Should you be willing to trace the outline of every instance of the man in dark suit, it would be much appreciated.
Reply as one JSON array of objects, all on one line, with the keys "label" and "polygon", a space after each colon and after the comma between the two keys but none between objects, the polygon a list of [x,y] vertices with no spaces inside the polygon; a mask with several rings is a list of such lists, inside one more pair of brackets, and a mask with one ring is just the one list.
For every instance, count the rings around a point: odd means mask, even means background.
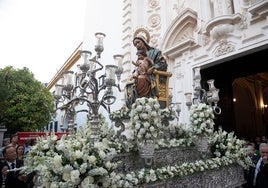
[{"label": "man in dark suit", "polygon": [[254,183],[256,184],[254,184],[256,188],[267,188],[268,186],[268,144],[266,143],[261,143],[259,148],[260,150],[260,154],[261,156],[256,166],[255,172]]},{"label": "man in dark suit", "polygon": [[4,148],[3,153],[4,159],[5,160],[0,163],[0,180],[5,187],[8,188],[27,188],[27,183],[25,182],[26,178],[26,176],[21,174],[19,170],[15,170],[23,166],[23,160],[19,160],[15,158],[17,158],[16,148],[12,145],[8,145],[8,146]]},{"label": "man in dark suit", "polygon": [[243,188],[254,188],[253,183],[254,175],[255,171],[255,167],[260,157],[260,155],[257,155],[254,143],[249,143],[246,145],[247,153],[248,157],[250,158],[254,165],[255,166],[250,166],[249,169],[245,170],[244,173],[246,182],[243,186]]}]

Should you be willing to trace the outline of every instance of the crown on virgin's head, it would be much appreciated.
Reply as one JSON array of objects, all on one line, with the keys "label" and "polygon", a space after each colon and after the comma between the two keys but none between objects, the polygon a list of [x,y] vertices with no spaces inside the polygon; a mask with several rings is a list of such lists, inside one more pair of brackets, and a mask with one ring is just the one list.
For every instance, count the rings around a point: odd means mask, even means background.
[{"label": "crown on virgin's head", "polygon": [[138,28],[134,33],[134,38],[139,38],[143,39],[146,43],[147,42],[148,45],[150,41],[150,35],[148,31],[149,30],[147,30],[144,28]]}]

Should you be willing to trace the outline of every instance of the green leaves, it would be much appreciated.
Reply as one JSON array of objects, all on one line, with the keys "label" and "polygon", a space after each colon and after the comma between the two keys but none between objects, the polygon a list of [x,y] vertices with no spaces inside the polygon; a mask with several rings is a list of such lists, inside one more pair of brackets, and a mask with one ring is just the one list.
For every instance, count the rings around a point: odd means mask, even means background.
[{"label": "green leaves", "polygon": [[26,131],[34,131],[38,129],[41,129],[49,123],[54,112],[53,108],[54,106],[54,100],[52,95],[48,89],[40,82],[35,79],[33,74],[29,70],[28,68],[18,69],[14,69],[11,65],[0,70],[0,119],[1,125],[5,125],[9,132]]}]

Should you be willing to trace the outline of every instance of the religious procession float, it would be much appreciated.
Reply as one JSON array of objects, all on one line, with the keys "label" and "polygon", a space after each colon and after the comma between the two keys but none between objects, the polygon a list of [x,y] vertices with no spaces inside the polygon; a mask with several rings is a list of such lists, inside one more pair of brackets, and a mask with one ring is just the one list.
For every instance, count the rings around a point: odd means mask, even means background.
[{"label": "religious procession float", "polygon": [[[89,121],[86,126],[82,127],[74,133],[62,136],[59,141],[56,135],[52,135],[38,139],[36,144],[25,158],[25,166],[22,172],[26,174],[36,172],[36,187],[55,188],[92,188],[105,187],[109,188],[140,187],[152,188],[175,187],[189,188],[198,187],[206,188],[240,187],[245,183],[243,171],[252,165],[245,149],[245,141],[238,139],[233,132],[226,132],[220,127],[215,131],[214,119],[220,114],[220,107],[209,105],[213,100],[207,97],[205,101],[200,89],[196,89],[196,99],[189,108],[189,124],[180,124],[178,120],[179,116],[171,100],[167,102],[165,108],[161,107],[159,98],[142,97],[137,99],[130,107],[124,106],[108,115],[113,124],[108,124],[105,118],[100,114]],[[161,96],[168,93],[162,91],[167,85],[161,89],[161,81],[158,86]],[[168,78],[170,75],[165,73]]]}]

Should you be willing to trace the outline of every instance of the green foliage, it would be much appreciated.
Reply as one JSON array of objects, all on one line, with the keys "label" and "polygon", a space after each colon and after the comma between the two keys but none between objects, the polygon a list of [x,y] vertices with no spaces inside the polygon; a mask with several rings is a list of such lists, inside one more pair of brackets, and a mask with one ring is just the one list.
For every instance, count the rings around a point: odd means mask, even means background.
[{"label": "green foliage", "polygon": [[54,112],[53,96],[47,88],[40,82],[35,79],[33,74],[29,70],[28,68],[18,69],[14,69],[11,65],[0,70],[0,125],[5,125],[9,132],[26,131],[34,131],[42,128],[49,123],[51,119]]}]

